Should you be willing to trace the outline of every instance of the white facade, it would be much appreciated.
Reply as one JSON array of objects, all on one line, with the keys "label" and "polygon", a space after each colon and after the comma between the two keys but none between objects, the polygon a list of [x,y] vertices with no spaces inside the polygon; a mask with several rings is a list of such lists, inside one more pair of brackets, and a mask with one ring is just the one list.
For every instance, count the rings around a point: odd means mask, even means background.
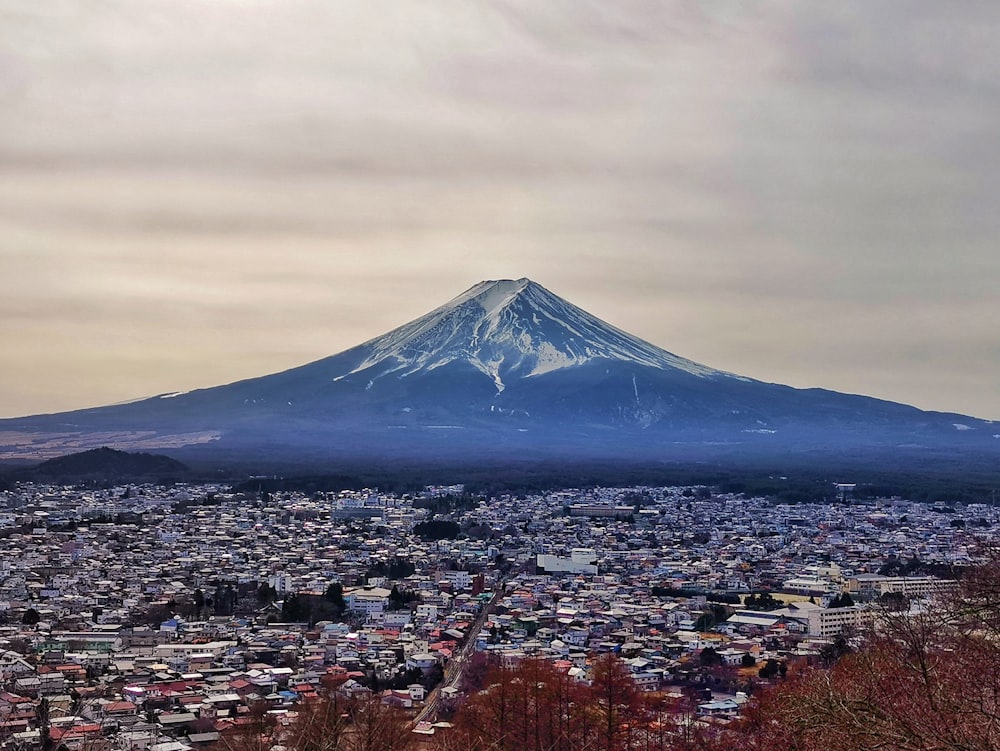
[{"label": "white facade", "polygon": [[921,598],[955,589],[958,586],[956,582],[929,576],[904,577],[900,576],[883,576],[875,574],[855,576],[848,581],[848,590],[861,596],[868,597],[878,597],[887,593],[895,593],[914,598]]},{"label": "white facade", "polygon": [[380,587],[365,587],[356,589],[345,590],[344,597],[348,609],[357,613],[362,613],[369,617],[383,613],[388,606],[390,590]]},{"label": "white facade", "polygon": [[597,566],[590,562],[582,562],[578,559],[570,558],[564,558],[559,556],[546,554],[538,554],[536,560],[536,565],[547,573],[575,573],[596,575],[598,570]]},{"label": "white facade", "polygon": [[438,610],[437,605],[421,603],[416,607],[416,617],[420,620],[437,620]]},{"label": "white facade", "polygon": [[808,619],[809,635],[822,638],[831,638],[845,632],[862,630],[871,620],[872,613],[857,606],[849,606],[849,607],[817,609],[809,613]]}]

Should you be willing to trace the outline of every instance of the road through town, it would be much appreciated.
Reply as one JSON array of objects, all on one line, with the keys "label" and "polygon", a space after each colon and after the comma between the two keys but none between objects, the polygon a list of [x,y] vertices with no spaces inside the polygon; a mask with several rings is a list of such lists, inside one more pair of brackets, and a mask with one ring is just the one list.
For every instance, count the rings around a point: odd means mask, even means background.
[{"label": "road through town", "polygon": [[475,647],[478,635],[505,591],[505,580],[498,584],[493,596],[480,612],[467,630],[465,642],[459,651],[447,663],[442,681],[429,694],[424,706],[414,719],[414,727],[425,722],[432,722],[436,717],[441,702],[443,689],[459,686],[464,669],[475,652]]}]

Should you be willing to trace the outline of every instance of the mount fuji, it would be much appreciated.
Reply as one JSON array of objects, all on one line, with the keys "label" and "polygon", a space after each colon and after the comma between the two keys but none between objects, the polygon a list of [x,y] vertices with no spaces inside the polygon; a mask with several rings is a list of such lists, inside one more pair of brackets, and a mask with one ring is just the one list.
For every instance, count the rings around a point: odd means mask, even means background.
[{"label": "mount fuji", "polygon": [[483,281],[442,306],[401,327],[338,354],[287,371],[207,389],[164,394],[128,404],[0,421],[0,458],[41,458],[104,445],[133,450],[167,450],[187,461],[220,457],[320,463],[342,459],[388,462],[547,457],[557,459],[619,458],[659,460],[727,451],[730,455],[778,455],[788,452],[872,452],[888,455],[897,450],[1000,455],[1000,425],[961,415],[923,411],[897,403],[820,389],[796,389],[716,370],[671,353],[608,324],[528,279]]}]

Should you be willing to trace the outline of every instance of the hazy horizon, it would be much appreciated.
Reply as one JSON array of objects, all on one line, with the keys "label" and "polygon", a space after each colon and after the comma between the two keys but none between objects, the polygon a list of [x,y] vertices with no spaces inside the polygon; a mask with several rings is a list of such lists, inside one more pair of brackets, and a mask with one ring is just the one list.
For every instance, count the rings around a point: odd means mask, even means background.
[{"label": "hazy horizon", "polygon": [[991,3],[851,2],[819,7],[775,0],[746,3],[464,2],[445,0],[402,6],[311,0],[109,0],[97,6],[0,0],[0,352],[0,417],[56,412],[223,384],[291,368],[360,344],[435,308],[482,279],[528,277],[613,325],[685,358],[759,380],[869,395],[931,409],[1000,420],[999,302],[1000,157],[994,138],[1000,114],[1000,6]]}]

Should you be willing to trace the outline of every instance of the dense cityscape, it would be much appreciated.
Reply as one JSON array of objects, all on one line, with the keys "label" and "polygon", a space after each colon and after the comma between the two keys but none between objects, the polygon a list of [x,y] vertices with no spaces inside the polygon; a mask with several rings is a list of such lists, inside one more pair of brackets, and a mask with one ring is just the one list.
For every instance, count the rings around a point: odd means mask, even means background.
[{"label": "dense cityscape", "polygon": [[604,657],[614,656],[640,693],[682,699],[691,723],[715,727],[739,717],[748,698],[798,665],[821,664],[863,634],[886,610],[924,612],[955,588],[957,573],[983,560],[983,538],[997,535],[997,507],[983,504],[920,504],[897,498],[860,501],[843,485],[836,504],[791,504],[716,492],[705,486],[566,489],[538,495],[475,497],[459,486],[433,487],[412,495],[366,491],[300,493],[236,492],[222,485],[124,485],[99,489],[23,483],[0,495],[0,612],[2,619],[0,722],[3,748],[123,748],[168,751],[219,746],[263,715],[269,718],[266,747],[279,747],[311,700],[331,694],[392,708],[419,743],[446,743],[455,711],[483,684],[484,665],[512,667],[541,660],[572,682],[589,686]]}]

